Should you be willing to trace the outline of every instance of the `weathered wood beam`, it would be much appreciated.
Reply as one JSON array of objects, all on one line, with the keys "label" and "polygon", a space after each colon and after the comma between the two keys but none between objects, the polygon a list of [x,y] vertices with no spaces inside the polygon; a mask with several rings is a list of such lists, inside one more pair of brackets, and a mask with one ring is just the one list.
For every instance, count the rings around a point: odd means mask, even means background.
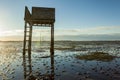
[{"label": "weathered wood beam", "polygon": [[50,48],[51,55],[54,55],[54,24],[55,23],[51,24],[51,50]]},{"label": "weathered wood beam", "polygon": [[29,39],[29,40],[28,44],[29,42],[28,47],[28,54],[31,54],[31,48],[32,36],[32,25],[28,25],[30,26]]},{"label": "weathered wood beam", "polygon": [[25,51],[26,43],[26,32],[27,22],[25,20],[24,32],[24,38],[23,51],[23,55],[25,55]]}]

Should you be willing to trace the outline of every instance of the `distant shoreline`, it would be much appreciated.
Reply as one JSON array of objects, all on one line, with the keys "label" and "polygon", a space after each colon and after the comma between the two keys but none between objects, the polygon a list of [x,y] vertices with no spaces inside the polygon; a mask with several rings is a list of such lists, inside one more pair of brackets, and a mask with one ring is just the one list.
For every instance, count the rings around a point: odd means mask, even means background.
[{"label": "distant shoreline", "polygon": [[[120,42],[120,40],[93,40],[83,41],[71,40],[57,40],[54,42]],[[1,42],[24,42],[22,41],[0,41]],[[31,41],[34,42],[51,42],[49,41]]]}]

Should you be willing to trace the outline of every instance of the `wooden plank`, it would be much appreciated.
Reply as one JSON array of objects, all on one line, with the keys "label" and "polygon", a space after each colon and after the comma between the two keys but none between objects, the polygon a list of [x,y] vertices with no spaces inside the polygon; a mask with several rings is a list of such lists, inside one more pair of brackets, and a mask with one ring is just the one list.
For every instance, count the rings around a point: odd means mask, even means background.
[{"label": "wooden plank", "polygon": [[30,20],[31,19],[31,15],[30,12],[27,7],[25,7],[25,11],[24,20]]},{"label": "wooden plank", "polygon": [[49,19],[55,20],[55,8],[51,8],[39,7],[32,7],[32,18],[33,20],[37,20],[42,19],[40,20]]}]

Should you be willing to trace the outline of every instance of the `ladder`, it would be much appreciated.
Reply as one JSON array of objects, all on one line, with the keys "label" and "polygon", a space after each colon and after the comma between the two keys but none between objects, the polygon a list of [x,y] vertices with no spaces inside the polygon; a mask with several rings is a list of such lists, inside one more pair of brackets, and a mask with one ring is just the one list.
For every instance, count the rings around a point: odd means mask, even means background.
[{"label": "ladder", "polygon": [[27,54],[25,53],[28,52],[28,54],[31,54],[31,43],[32,39],[31,41],[32,37],[32,26],[31,25],[27,25],[26,21],[25,23],[24,36],[24,42],[23,51],[23,55]]}]

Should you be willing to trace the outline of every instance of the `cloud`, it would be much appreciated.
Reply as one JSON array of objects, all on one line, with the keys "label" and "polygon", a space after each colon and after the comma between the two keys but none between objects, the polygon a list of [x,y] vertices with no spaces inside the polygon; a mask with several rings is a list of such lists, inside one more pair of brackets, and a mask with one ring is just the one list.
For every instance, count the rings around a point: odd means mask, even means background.
[{"label": "cloud", "polygon": [[[55,40],[120,40],[120,34],[119,29],[120,31],[120,26],[112,26],[108,27],[104,26],[106,27],[102,26],[104,27],[97,27],[89,28],[73,29],[65,29],[67,28],[61,29],[55,29]],[[24,34],[24,30],[20,29],[22,30],[18,29],[20,30],[13,30],[5,31],[1,32],[0,39],[1,40],[23,40]],[[50,36],[51,32],[50,33],[50,28],[37,28],[33,29],[33,40],[40,40],[41,37],[44,40],[50,40]]]},{"label": "cloud", "polygon": [[72,29],[58,29],[55,31],[56,35],[64,34],[65,35],[70,35],[68,34],[73,35],[87,34],[107,34],[119,32],[120,28],[120,26],[109,26],[111,27],[106,26],[103,26],[99,27],[86,28]]},{"label": "cloud", "polygon": [[87,35],[83,34],[79,35],[72,36],[74,35],[66,35],[60,36],[56,36],[56,40],[86,40],[84,41],[89,40],[120,40],[120,33],[117,33],[113,34],[93,34]]}]

